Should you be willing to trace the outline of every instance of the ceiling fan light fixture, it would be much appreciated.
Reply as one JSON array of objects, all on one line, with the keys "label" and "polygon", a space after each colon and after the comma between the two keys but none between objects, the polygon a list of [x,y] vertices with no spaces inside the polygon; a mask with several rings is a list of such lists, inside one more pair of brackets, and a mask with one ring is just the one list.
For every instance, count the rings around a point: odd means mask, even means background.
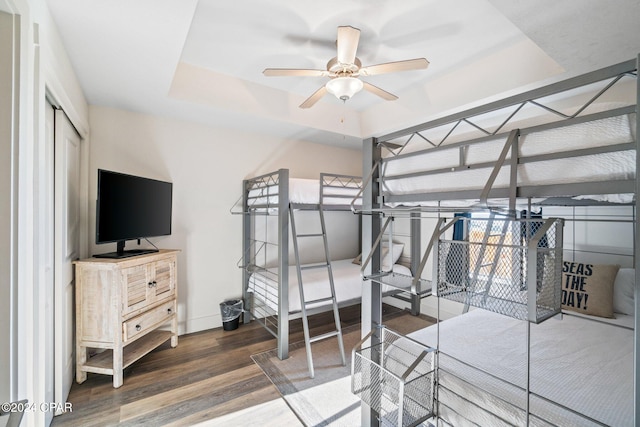
[{"label": "ceiling fan light fixture", "polygon": [[349,99],[363,88],[363,83],[360,79],[353,77],[344,76],[334,78],[327,82],[325,86],[328,92],[332,94],[338,98],[344,101]]}]

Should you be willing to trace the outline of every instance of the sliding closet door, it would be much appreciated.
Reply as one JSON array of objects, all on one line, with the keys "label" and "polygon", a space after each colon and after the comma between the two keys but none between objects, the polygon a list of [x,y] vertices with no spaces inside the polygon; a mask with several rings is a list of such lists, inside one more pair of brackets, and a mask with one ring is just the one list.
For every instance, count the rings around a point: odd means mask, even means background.
[{"label": "sliding closet door", "polygon": [[[41,272],[40,291],[44,296],[39,309],[44,319],[38,322],[43,327],[44,342],[45,348],[44,353],[45,357],[41,359],[44,366],[43,378],[41,378],[44,396],[44,402],[55,402],[55,394],[54,390],[55,380],[55,361],[53,356],[55,352],[54,338],[55,334],[55,323],[54,308],[55,304],[54,279],[54,173],[55,119],[54,107],[47,101],[45,111],[45,143],[41,153],[38,188],[41,195],[41,216],[40,235],[43,241],[39,258],[39,268]],[[46,411],[42,416],[46,426],[50,425],[54,414],[50,411]]]},{"label": "sliding closet door", "polygon": [[80,238],[80,137],[62,110],[55,110],[55,198],[54,202],[55,230],[54,240],[55,254],[55,283],[54,287],[55,299],[55,402],[66,402],[73,381],[75,364],[74,339],[74,299],[75,283],[72,262],[79,258]]}]

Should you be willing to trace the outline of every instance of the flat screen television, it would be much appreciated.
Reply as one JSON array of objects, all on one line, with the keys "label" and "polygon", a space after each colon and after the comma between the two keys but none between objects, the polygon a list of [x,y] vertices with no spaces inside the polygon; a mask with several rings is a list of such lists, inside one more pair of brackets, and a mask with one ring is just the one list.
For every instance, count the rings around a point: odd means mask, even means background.
[{"label": "flat screen television", "polygon": [[117,251],[93,256],[103,258],[123,258],[148,253],[157,252],[157,249],[142,249],[124,250],[126,241],[151,237],[171,235],[172,211],[172,183],[131,175],[99,169],[98,174],[96,221],[96,244],[117,242]]}]

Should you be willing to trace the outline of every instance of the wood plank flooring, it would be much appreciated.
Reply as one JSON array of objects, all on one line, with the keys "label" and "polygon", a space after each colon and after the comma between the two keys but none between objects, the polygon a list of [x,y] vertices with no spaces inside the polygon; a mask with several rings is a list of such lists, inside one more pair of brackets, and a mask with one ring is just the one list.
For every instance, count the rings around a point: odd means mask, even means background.
[{"label": "wood plank flooring", "polygon": [[[72,404],[73,411],[54,418],[52,426],[105,426],[109,425],[130,426],[189,426],[213,419],[225,420],[220,425],[252,425],[249,421],[259,413],[267,413],[270,425],[294,425],[299,422],[268,378],[252,360],[250,356],[276,347],[276,341],[258,322],[250,322],[233,331],[225,331],[220,328],[180,336],[178,347],[172,348],[166,343],[124,370],[124,384],[118,389],[112,388],[112,376],[91,373],[83,384],[74,383],[67,401]],[[315,335],[331,330],[333,319],[329,312],[310,317],[310,327]],[[340,309],[343,327],[358,324],[360,319],[360,305]],[[291,343],[303,340],[302,324],[299,319],[291,322]],[[382,317],[411,316],[408,312],[384,304]],[[268,421],[262,417],[259,425],[263,425]]]}]

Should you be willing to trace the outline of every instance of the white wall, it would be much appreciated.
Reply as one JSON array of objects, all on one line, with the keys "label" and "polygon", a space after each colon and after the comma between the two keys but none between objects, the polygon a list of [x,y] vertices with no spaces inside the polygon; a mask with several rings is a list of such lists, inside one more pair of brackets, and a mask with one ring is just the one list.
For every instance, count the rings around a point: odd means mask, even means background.
[{"label": "white wall", "polygon": [[[334,260],[354,258],[359,254],[360,244],[360,217],[349,211],[325,211],[324,216],[330,256]],[[260,247],[255,259],[259,265],[273,267],[278,265],[279,248],[277,247],[278,237],[278,216],[274,215],[256,217],[253,236],[258,240],[271,243]],[[299,256],[302,264],[322,262],[325,258],[324,247],[319,239],[298,239]],[[298,234],[310,234],[321,233],[318,211],[298,210],[295,214],[296,229]],[[295,252],[292,233],[289,232],[289,259],[291,264],[295,259]]]},{"label": "white wall", "polygon": [[563,237],[565,251],[563,255],[564,260],[568,260],[596,264],[617,264],[622,267],[629,268],[633,267],[634,241],[634,208],[630,206],[593,206],[572,208],[562,207],[543,207],[544,216],[565,218]]},{"label": "white wall", "polygon": [[[90,111],[91,141],[89,183],[90,253],[114,251],[114,244],[95,246],[95,209],[97,169],[101,168],[173,182],[173,228],[171,236],[150,239],[160,248],[176,248],[182,250],[179,260],[179,320],[181,334],[221,326],[219,303],[227,298],[241,297],[241,271],[236,265],[241,256],[241,216],[231,214],[230,209],[241,195],[242,179],[289,167],[291,177],[317,178],[320,172],[329,172],[361,175],[361,159],[360,146],[352,150],[298,141],[289,141],[258,134],[210,128],[203,125],[128,112],[121,110],[91,106]],[[137,242],[131,241],[126,244],[132,248]]]}]

